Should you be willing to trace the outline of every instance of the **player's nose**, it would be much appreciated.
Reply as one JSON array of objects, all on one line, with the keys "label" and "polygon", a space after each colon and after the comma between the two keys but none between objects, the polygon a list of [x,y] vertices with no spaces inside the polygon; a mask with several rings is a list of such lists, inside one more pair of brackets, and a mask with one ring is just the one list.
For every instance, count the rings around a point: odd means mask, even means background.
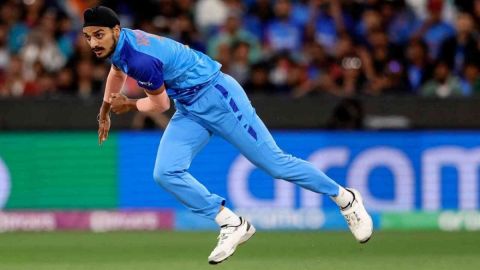
[{"label": "player's nose", "polygon": [[92,49],[93,49],[97,46],[98,42],[96,40],[92,39],[91,39],[89,44],[91,48]]}]

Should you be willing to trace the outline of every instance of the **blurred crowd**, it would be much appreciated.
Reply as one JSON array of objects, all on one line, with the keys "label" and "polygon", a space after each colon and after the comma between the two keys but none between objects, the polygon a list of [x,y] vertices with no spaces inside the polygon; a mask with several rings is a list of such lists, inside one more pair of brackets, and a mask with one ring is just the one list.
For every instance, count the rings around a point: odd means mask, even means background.
[{"label": "blurred crowd", "polygon": [[[280,94],[295,97],[318,94],[327,94],[345,97],[361,95],[411,95],[444,97],[471,96],[480,93],[480,0],[238,0],[157,0],[127,1],[71,0],[0,0],[0,97],[47,96],[73,95],[87,97],[101,94],[110,63],[95,59],[81,33],[83,9],[100,4],[111,7],[118,13],[123,27],[134,28],[173,38],[211,56],[222,64],[222,70],[236,78],[249,93]],[[130,79],[124,89],[130,96],[142,93]]]}]

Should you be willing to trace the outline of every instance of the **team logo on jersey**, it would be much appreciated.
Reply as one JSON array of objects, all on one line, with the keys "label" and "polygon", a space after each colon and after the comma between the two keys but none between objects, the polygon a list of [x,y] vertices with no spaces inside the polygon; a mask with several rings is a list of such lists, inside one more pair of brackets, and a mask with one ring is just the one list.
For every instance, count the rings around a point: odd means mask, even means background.
[{"label": "team logo on jersey", "polygon": [[136,40],[136,42],[138,45],[142,45],[146,46],[150,45],[150,42],[146,34],[143,32],[139,30],[134,30],[133,32],[135,36]]},{"label": "team logo on jersey", "polygon": [[10,176],[7,167],[0,157],[0,209],[4,207],[8,199],[10,191]]}]

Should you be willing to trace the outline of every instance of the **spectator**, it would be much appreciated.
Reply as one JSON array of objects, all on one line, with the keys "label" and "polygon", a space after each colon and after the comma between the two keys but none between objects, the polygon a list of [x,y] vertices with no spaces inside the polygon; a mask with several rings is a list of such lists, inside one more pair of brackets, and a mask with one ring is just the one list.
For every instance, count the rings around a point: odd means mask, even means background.
[{"label": "spectator", "polygon": [[247,93],[262,94],[275,94],[275,86],[270,82],[269,77],[269,69],[267,64],[262,62],[253,65],[251,69],[251,74],[248,80],[245,85],[245,89]]},{"label": "spectator", "polygon": [[247,15],[245,17],[245,25],[246,29],[252,33],[260,40],[265,40],[265,30],[266,26],[274,17],[274,13],[271,7],[270,0],[254,0],[254,3],[249,6]]},{"label": "spectator", "polygon": [[217,48],[217,55],[216,60],[220,63],[222,64],[221,71],[227,73],[228,73],[230,69],[231,57],[232,59],[230,45],[226,43],[220,43]]},{"label": "spectator", "polygon": [[339,1],[314,1],[312,7],[319,11],[314,16],[312,22],[314,24],[309,27],[315,29],[315,40],[323,46],[329,54],[333,54],[335,50],[337,40],[340,35],[346,33],[348,29],[353,29],[353,22],[349,15],[343,12],[341,5]]},{"label": "spectator", "polygon": [[25,7],[25,16],[24,20],[27,26],[31,28],[35,27],[39,22],[41,19],[42,15],[45,11],[46,8],[44,0],[37,0],[33,1],[27,1]]},{"label": "spectator", "polygon": [[254,0],[254,3],[249,7],[248,14],[253,17],[257,18],[257,19],[261,24],[265,24],[269,22],[269,21],[275,17],[274,13],[271,7],[271,1],[269,0]]},{"label": "spectator", "polygon": [[208,51],[209,55],[214,57],[214,58],[218,59],[219,55],[219,45],[225,44],[229,47],[236,42],[241,41],[246,42],[250,45],[249,59],[250,63],[254,63],[259,59],[260,55],[260,44],[256,37],[242,27],[242,21],[241,14],[235,13],[230,13],[225,24],[219,34],[213,39],[209,42],[208,47]]},{"label": "spectator", "polygon": [[[330,75],[335,81],[336,87],[331,93],[338,96],[351,96],[360,93],[364,86],[367,74],[373,72],[368,72],[368,69],[371,65],[370,60],[360,54],[358,50],[355,49],[352,38],[345,34],[340,37],[335,53],[336,56],[335,63],[331,70]],[[370,78],[374,78],[372,74]]]},{"label": "spectator", "polygon": [[199,0],[197,3],[195,8],[196,22],[202,32],[209,34],[213,32],[222,25],[224,25],[227,19],[228,13],[228,9],[223,0]]},{"label": "spectator", "polygon": [[53,73],[43,72],[45,73],[40,74],[36,80],[37,87],[39,88],[36,90],[44,96],[55,96],[58,94],[57,89],[58,89],[56,85],[56,78],[54,78]]},{"label": "spectator", "polygon": [[417,29],[414,38],[423,38],[427,44],[429,48],[429,54],[432,59],[436,59],[439,55],[440,47],[443,41],[448,38],[454,35],[454,30],[452,26],[448,23],[442,20],[442,12],[444,4],[442,0],[429,0],[427,6],[428,16]]},{"label": "spectator", "polygon": [[304,75],[305,79],[303,81],[299,86],[294,89],[295,91],[293,94],[294,97],[300,97],[306,95],[310,93],[317,93],[321,91],[334,92],[337,88],[334,82],[330,73],[332,65],[332,59],[326,53],[324,49],[320,44],[314,42],[306,45],[306,56],[308,60],[304,67]]},{"label": "spectator", "polygon": [[[430,0],[406,0],[407,4],[415,14],[416,17],[421,20],[425,20],[429,15],[429,5]],[[454,2],[458,2],[460,1],[465,2],[469,2],[472,0],[450,0],[444,1],[442,0],[442,8],[440,14],[441,20],[451,23],[453,22],[455,15],[455,7]]]},{"label": "spectator", "polygon": [[420,22],[410,7],[406,5],[405,0],[394,0],[392,1],[382,1],[381,6],[380,13],[386,27],[389,41],[397,45],[405,45],[409,40],[412,35],[415,28]]},{"label": "spectator", "polygon": [[433,71],[433,67],[429,58],[428,53],[428,49],[427,45],[423,40],[413,39],[409,43],[405,53],[406,57],[406,72],[408,87],[413,93],[417,93],[420,87],[425,84],[426,81],[432,77]]},{"label": "spectator", "polygon": [[22,12],[21,6],[14,1],[8,1],[1,6],[0,13],[0,19],[7,25],[9,30],[8,35],[8,45],[10,52],[15,54],[19,52],[23,45],[30,29],[27,26],[25,22],[21,20]]},{"label": "spectator", "polygon": [[361,22],[357,25],[356,33],[357,35],[356,39],[360,41],[362,43],[367,43],[368,41],[364,39],[367,38],[369,34],[379,29],[382,29],[384,25],[383,19],[380,14],[377,10],[371,9],[372,10],[367,10],[363,13]]},{"label": "spectator", "polygon": [[67,68],[62,69],[55,75],[56,81],[56,89],[61,93],[66,94],[70,94],[70,95],[75,93],[76,89],[74,82],[74,74],[72,70],[72,69],[67,67]]},{"label": "spectator", "polygon": [[367,36],[367,47],[369,50],[369,54],[371,55],[373,67],[376,73],[379,74],[384,71],[386,66],[391,60],[400,58],[400,48],[389,42],[387,34],[382,28],[377,28],[370,31]]},{"label": "spectator", "polygon": [[17,55],[13,55],[10,59],[10,63],[9,68],[6,73],[2,84],[0,88],[0,96],[7,97],[35,96],[40,94],[40,92],[36,86],[32,81],[28,81],[24,79],[23,67],[23,63],[22,58]]},{"label": "spectator", "polygon": [[461,13],[457,16],[456,23],[456,36],[453,36],[447,39],[442,43],[441,50],[441,58],[445,60],[457,75],[461,74],[464,65],[471,62],[474,63],[479,63],[480,59],[480,52],[478,45],[480,41],[474,34],[474,22],[472,16],[467,13]]},{"label": "spectator", "polygon": [[106,68],[99,69],[99,67],[94,65],[94,63],[89,59],[81,59],[77,64],[75,69],[76,71],[76,83],[77,81],[76,89],[78,89],[78,96],[85,98],[99,93],[102,89],[103,82],[100,78],[104,78],[105,74],[106,73],[98,74],[98,71],[104,70]]},{"label": "spectator", "polygon": [[448,64],[445,62],[440,61],[435,67],[434,72],[434,78],[430,80],[422,87],[421,92],[423,96],[444,98],[449,97],[459,97],[463,95],[460,80],[457,76],[453,75]]},{"label": "spectator", "polygon": [[274,53],[285,50],[287,50],[293,53],[301,48],[302,36],[301,28],[292,21],[291,16],[291,5],[290,0],[276,0],[274,5],[275,17],[268,25],[266,29],[265,40],[265,44],[269,50],[270,50]]},{"label": "spectator", "polygon": [[[404,68],[402,64],[398,59],[400,58],[399,48],[393,44],[389,42],[387,34],[382,28],[373,28],[368,34],[367,39],[368,55],[369,61],[364,61],[365,63],[364,69],[369,76],[368,86],[364,92],[368,94],[377,95],[381,94],[387,91],[389,92],[393,91],[400,92],[399,86],[404,86],[407,85],[401,82],[402,78],[403,80]],[[407,89],[403,89],[405,92]]]},{"label": "spectator", "polygon": [[274,85],[275,93],[289,93],[299,81],[300,77],[300,70],[299,66],[295,62],[290,55],[289,52],[285,51],[286,52],[282,52],[275,56],[274,61],[274,65],[270,71],[269,78],[273,85]]},{"label": "spectator", "polygon": [[[462,95],[467,96],[477,93],[479,76],[478,65],[480,58],[478,34],[480,23],[480,0],[467,1],[451,0],[388,0],[344,1],[322,0],[149,0],[137,5],[125,0],[69,0],[65,1],[47,0],[24,1],[6,0],[0,3],[0,96],[9,96],[70,94],[88,97],[102,91],[102,79],[109,67],[96,62],[81,33],[81,14],[86,7],[101,4],[112,6],[120,15],[123,26],[137,28],[171,37],[199,51],[205,51],[221,63],[223,71],[230,73],[249,88],[248,92],[273,94],[285,92],[297,97],[318,93],[326,93],[340,96],[401,94],[406,93],[423,94],[423,88],[433,84],[460,85]],[[458,92],[441,90],[437,94],[449,96]],[[432,62],[448,64],[447,73],[442,65],[434,66]],[[51,89],[53,80],[58,91]],[[451,23],[451,18],[455,18],[455,29]],[[454,13],[457,6],[461,13]]]},{"label": "spectator", "polygon": [[465,65],[463,72],[463,78],[461,83],[462,85],[462,92],[464,96],[476,95],[480,95],[480,69],[478,65],[478,61],[477,63],[469,62],[469,63]]},{"label": "spectator", "polygon": [[381,86],[379,93],[383,95],[403,95],[409,93],[409,85],[405,79],[405,75],[406,76],[404,67],[400,61],[396,60],[390,60],[387,64],[383,73],[384,82]]},{"label": "spectator", "polygon": [[231,54],[232,56],[229,70],[229,74],[236,79],[239,83],[243,85],[247,80],[250,73],[249,57],[250,45],[246,42],[240,41],[233,44],[231,48]]},{"label": "spectator", "polygon": [[65,59],[69,59],[73,56],[75,44],[78,32],[73,28],[72,21],[64,14],[59,14],[59,18],[55,35],[57,39],[57,44],[60,51]]},{"label": "spectator", "polygon": [[294,24],[304,28],[307,23],[308,23],[311,16],[311,12],[312,12],[309,8],[308,4],[309,0],[297,0],[292,3],[291,18]]},{"label": "spectator", "polygon": [[363,89],[362,64],[361,60],[356,56],[346,56],[340,59],[339,66],[341,70],[341,77],[339,81],[338,79],[338,83],[339,89],[334,93],[340,96],[352,96],[358,93],[359,89]]},{"label": "spectator", "polygon": [[193,49],[203,52],[205,52],[206,48],[205,45],[201,39],[193,22],[193,18],[185,14],[181,14],[173,20],[172,28],[171,33],[171,37],[176,40],[189,46]]},{"label": "spectator", "polygon": [[34,78],[34,74],[31,74],[31,69],[34,63],[38,61],[43,65],[48,72],[56,72],[66,64],[66,59],[61,52],[55,39],[56,13],[53,11],[48,11],[42,17],[39,26],[35,30],[31,32],[27,38],[27,41],[21,51],[22,58],[23,58],[27,67],[27,76]]}]

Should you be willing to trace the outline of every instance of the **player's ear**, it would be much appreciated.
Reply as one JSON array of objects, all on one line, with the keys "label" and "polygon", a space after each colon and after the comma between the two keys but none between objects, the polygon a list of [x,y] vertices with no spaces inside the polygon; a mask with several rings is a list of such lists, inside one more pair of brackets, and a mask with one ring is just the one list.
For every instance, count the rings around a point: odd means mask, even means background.
[{"label": "player's ear", "polygon": [[120,34],[120,30],[121,30],[119,25],[117,25],[112,28],[113,30],[113,32],[116,38],[118,38]]}]

